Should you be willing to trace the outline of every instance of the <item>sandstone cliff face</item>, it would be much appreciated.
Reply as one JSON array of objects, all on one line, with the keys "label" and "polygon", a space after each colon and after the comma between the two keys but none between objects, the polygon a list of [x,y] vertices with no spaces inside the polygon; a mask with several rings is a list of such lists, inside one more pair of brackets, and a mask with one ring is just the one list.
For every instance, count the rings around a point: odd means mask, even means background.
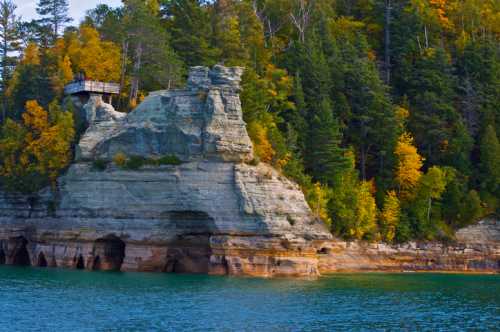
[{"label": "sandstone cliff face", "polygon": [[[393,271],[416,270],[500,271],[500,222],[489,219],[457,233],[457,244],[416,243],[394,246],[341,241],[333,238],[322,222],[314,217],[298,186],[267,165],[250,166],[244,162],[253,159],[252,146],[243,121],[239,95],[242,69],[217,66],[210,70],[204,67],[193,67],[185,90],[154,92],[129,115],[117,112],[98,96],[91,96],[84,109],[89,127],[77,146],[76,161],[59,181],[57,192],[43,191],[36,200],[14,194],[0,193],[0,264],[51,266],[96,270],[187,272],[236,275],[313,277],[323,273],[342,271]],[[174,154],[183,160],[181,165],[145,166],[137,170],[123,170],[111,164],[105,171],[94,170],[93,161],[98,159],[111,160],[117,152],[151,158]]]},{"label": "sandstone cliff face", "polygon": [[463,229],[457,232],[455,242],[447,244],[430,242],[414,242],[398,245],[389,245],[381,243],[369,243],[334,241],[326,243],[320,255],[319,270],[324,273],[344,271],[442,271],[465,272],[500,272],[500,221],[493,219],[485,219],[474,225]]},{"label": "sandstone cliff face", "polygon": [[[314,276],[319,274],[317,248],[323,242],[332,238],[322,223],[313,216],[298,186],[267,165],[250,166],[243,162],[253,159],[251,142],[246,131],[238,93],[242,69],[217,66],[211,70],[201,67],[193,68],[186,90],[154,92],[128,116],[117,112],[97,96],[92,96],[84,107],[89,125],[77,148],[76,162],[59,181],[57,195],[42,192],[36,202],[15,195],[3,194],[0,200],[0,263],[25,264],[93,269],[135,271],[197,272],[219,274],[273,276]],[[111,160],[117,152],[149,158],[171,155],[179,156],[184,162],[176,166],[146,166],[134,171],[123,170],[112,165],[103,171],[93,170],[92,161],[99,159]]]}]

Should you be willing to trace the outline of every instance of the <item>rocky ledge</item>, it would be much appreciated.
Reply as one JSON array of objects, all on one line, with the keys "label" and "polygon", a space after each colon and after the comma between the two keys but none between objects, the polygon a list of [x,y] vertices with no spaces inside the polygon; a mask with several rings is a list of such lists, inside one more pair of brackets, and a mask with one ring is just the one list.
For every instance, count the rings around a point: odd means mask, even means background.
[{"label": "rocky ledge", "polygon": [[495,219],[485,219],[474,225],[463,229],[457,232],[455,241],[450,243],[426,242],[413,242],[397,245],[391,245],[380,243],[371,243],[332,241],[325,245],[319,259],[319,271],[323,273],[361,271],[394,271],[398,272],[419,271],[468,272],[476,272],[496,273],[500,272],[500,222]]},{"label": "rocky ledge", "polygon": [[[100,270],[178,272],[262,276],[289,276],[312,277],[335,271],[412,270],[499,271],[499,222],[487,221],[457,233],[457,244],[451,245],[414,243],[398,246],[342,242],[333,238],[322,222],[313,215],[299,187],[271,167],[262,163],[254,167],[247,163],[253,159],[253,149],[243,120],[239,94],[242,69],[217,66],[212,69],[197,66],[191,70],[186,90],[153,92],[130,115],[117,112],[99,96],[91,96],[82,108],[89,126],[76,148],[76,161],[59,180],[56,192],[43,191],[35,198],[6,193],[0,193],[0,264],[27,265]],[[110,161],[119,153],[151,160],[175,156],[181,163],[160,165],[155,163],[132,170],[117,167]],[[97,162],[108,167],[96,167]]]}]

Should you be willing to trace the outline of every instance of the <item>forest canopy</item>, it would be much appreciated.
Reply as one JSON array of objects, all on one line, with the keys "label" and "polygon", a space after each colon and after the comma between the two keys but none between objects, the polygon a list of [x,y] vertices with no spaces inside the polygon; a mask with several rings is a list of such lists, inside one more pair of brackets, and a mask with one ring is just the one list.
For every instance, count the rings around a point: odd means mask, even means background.
[{"label": "forest canopy", "polygon": [[64,102],[63,87],[79,74],[91,79],[118,82],[121,92],[115,107],[127,113],[150,91],[180,87],[184,84],[189,66],[221,64],[246,67],[241,95],[245,119],[258,161],[269,163],[301,185],[315,215],[325,221],[334,234],[345,238],[399,242],[415,239],[449,239],[456,229],[470,224],[500,210],[500,2],[491,0],[124,0],[121,6],[113,8],[103,4],[89,11],[82,22],[70,22],[67,0],[38,0],[37,11],[42,19],[25,22],[18,18],[13,0],[0,0],[0,35],[2,122],[0,142],[0,173],[4,187],[23,192],[34,192],[43,186],[54,184],[58,174],[70,164],[76,123]]}]

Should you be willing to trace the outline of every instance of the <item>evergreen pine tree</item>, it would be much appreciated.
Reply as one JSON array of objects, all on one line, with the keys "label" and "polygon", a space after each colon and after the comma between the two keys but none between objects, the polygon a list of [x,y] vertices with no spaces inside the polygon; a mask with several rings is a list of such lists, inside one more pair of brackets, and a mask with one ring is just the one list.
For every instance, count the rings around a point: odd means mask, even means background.
[{"label": "evergreen pine tree", "polygon": [[5,121],[7,110],[7,99],[6,95],[8,82],[11,77],[12,71],[17,61],[17,58],[14,53],[20,50],[20,40],[18,28],[18,19],[15,14],[16,6],[11,0],[2,0],[0,3],[0,45],[1,67],[1,85],[2,107],[2,122]]},{"label": "evergreen pine tree", "polygon": [[40,21],[44,25],[49,26],[51,30],[53,41],[57,38],[62,27],[73,20],[68,16],[69,6],[68,0],[39,0],[36,9],[38,14],[43,17]]},{"label": "evergreen pine tree", "polygon": [[497,192],[500,188],[500,143],[493,125],[486,126],[485,132],[482,138],[480,148],[481,174],[481,184],[483,188],[493,194]]},{"label": "evergreen pine tree", "polygon": [[313,119],[311,125],[309,145],[310,149],[308,157],[310,169],[315,179],[324,183],[331,185],[337,185],[338,176],[349,166],[349,161],[345,156],[345,150],[341,147],[342,139],[342,134],[339,127],[338,121],[333,116],[332,107],[328,99],[324,99],[319,106],[319,109]]},{"label": "evergreen pine tree", "polygon": [[211,66],[217,62],[218,50],[214,48],[210,45],[211,33],[210,25],[206,23],[210,20],[208,8],[203,6],[203,1],[197,0],[179,0],[175,1],[164,1],[162,14],[168,19],[168,26],[172,36],[172,46],[187,65],[191,66],[204,65]]}]

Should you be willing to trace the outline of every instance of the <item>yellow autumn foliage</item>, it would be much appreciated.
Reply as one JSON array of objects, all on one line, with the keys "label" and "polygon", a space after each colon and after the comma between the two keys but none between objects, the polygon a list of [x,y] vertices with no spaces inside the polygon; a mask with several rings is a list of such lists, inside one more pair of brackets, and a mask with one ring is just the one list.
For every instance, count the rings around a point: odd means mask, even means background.
[{"label": "yellow autumn foliage", "polygon": [[113,157],[113,162],[119,167],[123,167],[125,166],[127,161],[127,157],[124,153],[120,152],[117,152]]},{"label": "yellow autumn foliage", "polygon": [[75,135],[72,112],[62,112],[56,104],[50,104],[50,114],[46,111],[35,101],[27,101],[26,109],[22,116],[22,123],[17,123],[11,120],[6,121],[2,129],[2,136],[0,140],[0,153],[1,159],[0,174],[10,189],[27,193],[39,190],[41,186],[49,184],[54,186],[60,171],[67,167],[71,160],[71,145]]},{"label": "yellow autumn foliage", "polygon": [[332,221],[329,215],[327,206],[329,199],[329,190],[326,186],[319,183],[315,183],[306,193],[306,197],[309,204],[315,217],[321,220],[330,227],[332,222]]},{"label": "yellow autumn foliage", "polygon": [[120,77],[121,57],[121,50],[114,43],[101,40],[98,31],[91,27],[83,25],[80,28],[78,33],[69,38],[66,53],[70,60],[73,68],[73,73],[84,73],[87,79],[102,81],[119,81]]},{"label": "yellow autumn foliage", "polygon": [[354,211],[356,219],[355,227],[350,228],[350,233],[353,238],[360,239],[364,238],[369,234],[375,234],[377,230],[377,208],[375,199],[372,194],[373,183],[366,181],[361,181],[358,189],[356,192],[356,203],[354,207]]},{"label": "yellow autumn foliage", "polygon": [[252,122],[248,124],[248,132],[251,139],[254,145],[254,152],[259,158],[263,162],[267,163],[271,163],[275,155],[275,152],[268,138],[268,133],[266,128],[257,122]]},{"label": "yellow autumn foliage", "polygon": [[29,43],[24,52],[21,62],[21,64],[26,65],[39,65],[40,63],[39,49],[37,45],[34,43]]},{"label": "yellow autumn foliage", "polygon": [[37,101],[31,100],[26,103],[26,107],[25,111],[22,115],[23,122],[25,127],[28,128],[31,136],[36,138],[37,137],[48,128],[48,113],[39,105]]},{"label": "yellow autumn foliage", "polygon": [[414,145],[413,137],[408,133],[403,133],[399,139],[395,150],[395,154],[398,160],[395,177],[400,189],[401,196],[405,198],[411,195],[412,192],[417,185],[422,175],[421,169],[423,165],[424,158],[420,156],[417,149]]},{"label": "yellow autumn foliage", "polygon": [[62,93],[65,86],[67,84],[73,80],[73,74],[70,57],[66,55],[58,59],[57,65],[57,69],[51,79],[52,81],[52,85],[54,89],[58,94]]},{"label": "yellow autumn foliage", "polygon": [[393,241],[396,233],[396,229],[399,223],[401,212],[400,202],[395,191],[392,190],[387,193],[384,202],[383,208],[379,216],[379,221],[382,234],[385,241],[389,242]]}]

